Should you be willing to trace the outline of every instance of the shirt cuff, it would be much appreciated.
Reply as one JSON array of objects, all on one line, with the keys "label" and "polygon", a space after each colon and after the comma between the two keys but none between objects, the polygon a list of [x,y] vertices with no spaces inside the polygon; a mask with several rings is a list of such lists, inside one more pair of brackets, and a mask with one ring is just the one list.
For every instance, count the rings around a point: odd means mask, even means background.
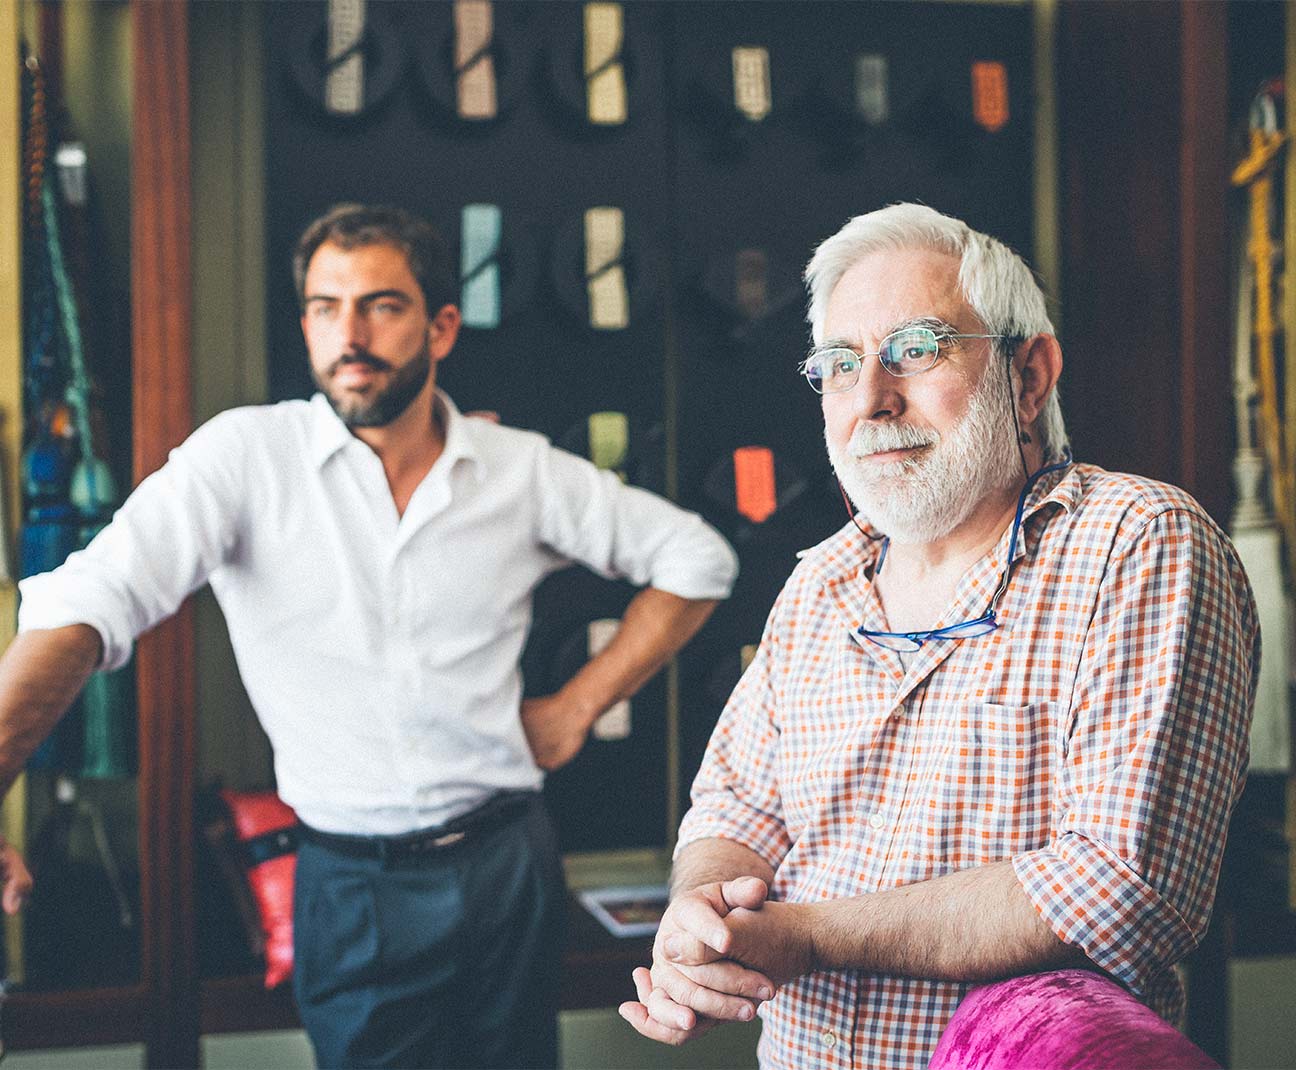
[{"label": "shirt cuff", "polygon": [[1178,911],[1121,858],[1104,845],[1076,834],[1066,834],[1051,846],[1014,856],[1014,871],[1025,893],[1043,920],[1064,943],[1080,948],[1097,965],[1146,999],[1153,980],[1196,946],[1197,939]]},{"label": "shirt cuff", "polygon": [[102,656],[96,671],[112,671],[122,667],[129,661],[132,650],[132,639],[129,634],[113,629],[107,618],[91,609],[67,605],[57,596],[58,582],[55,573],[43,573],[23,579],[19,582],[20,596],[17,627],[19,633],[44,629],[53,629],[78,624],[88,625],[98,632],[102,645]]},{"label": "shirt cuff", "polygon": [[699,519],[695,518],[697,530],[686,554],[676,554],[671,560],[661,563],[654,569],[649,582],[654,588],[691,600],[722,600],[729,597],[738,573],[738,560],[736,554],[725,539]]},{"label": "shirt cuff", "polygon": [[729,840],[749,849],[762,858],[772,870],[776,870],[789,849],[790,844],[781,820],[727,796],[722,808],[695,804],[685,815],[680,827],[674,854],[676,858],[684,847],[699,840],[717,838]]}]

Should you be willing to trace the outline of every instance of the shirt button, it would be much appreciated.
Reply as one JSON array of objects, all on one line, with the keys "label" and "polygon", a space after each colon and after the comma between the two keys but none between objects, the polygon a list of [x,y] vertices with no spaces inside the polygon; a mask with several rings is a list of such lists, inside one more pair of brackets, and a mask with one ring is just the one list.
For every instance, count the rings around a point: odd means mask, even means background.
[{"label": "shirt button", "polygon": [[872,828],[876,830],[880,830],[884,827],[885,823],[884,817],[879,813],[874,813],[869,819],[869,823]]},{"label": "shirt button", "polygon": [[837,1035],[831,1030],[825,1030],[821,1036],[821,1041],[824,1047],[831,1050],[837,1043]]}]

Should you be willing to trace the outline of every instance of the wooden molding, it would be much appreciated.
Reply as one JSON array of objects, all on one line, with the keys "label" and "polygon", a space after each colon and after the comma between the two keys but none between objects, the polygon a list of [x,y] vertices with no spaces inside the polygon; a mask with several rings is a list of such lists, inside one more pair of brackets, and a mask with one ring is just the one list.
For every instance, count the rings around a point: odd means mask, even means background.
[{"label": "wooden molding", "polygon": [[[132,258],[133,455],[135,483],[158,468],[192,429],[191,346],[191,250],[188,4],[132,0],[133,47]],[[149,1066],[195,1066],[199,1064],[198,1015],[193,899],[194,647],[192,605],[187,601],[178,614],[139,640],[136,652],[140,750],[139,805],[141,852],[142,972],[149,1005],[145,1031]]]}]

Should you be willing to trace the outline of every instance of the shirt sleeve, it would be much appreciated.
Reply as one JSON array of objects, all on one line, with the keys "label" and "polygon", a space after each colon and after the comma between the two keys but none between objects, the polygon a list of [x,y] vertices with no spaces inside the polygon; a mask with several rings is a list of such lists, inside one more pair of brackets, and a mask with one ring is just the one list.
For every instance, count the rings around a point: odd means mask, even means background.
[{"label": "shirt sleeve", "polygon": [[102,670],[120,668],[129,659],[134,639],[173,613],[234,550],[244,496],[242,492],[246,437],[232,412],[211,420],[171,453],[166,464],[139,484],[102,532],[55,570],[21,580],[18,630],[49,629],[83,622],[95,628],[103,642]]},{"label": "shirt sleeve", "polygon": [[1232,546],[1204,517],[1184,508],[1156,514],[1112,553],[1090,626],[1064,738],[1057,839],[1049,845],[1014,857],[1016,875],[1041,917],[1065,943],[1080,947],[1094,962],[1146,998],[1167,969],[1195,946],[1209,921],[1230,813],[1244,781],[1259,651],[1256,615],[1249,587]]},{"label": "shirt sleeve", "polygon": [[737,557],[724,538],[694,513],[685,510],[648,491],[621,483],[616,475],[566,451],[549,446],[539,456],[537,477],[541,489],[540,538],[548,547],[608,578],[624,578],[639,586],[648,585],[688,599],[722,599],[728,597],[737,574]]},{"label": "shirt sleeve", "polygon": [[728,701],[718,721],[691,790],[691,807],[681,823],[675,854],[690,843],[707,838],[724,838],[749,848],[776,871],[792,846],[784,816],[778,777],[778,750],[780,735],[775,716],[774,666],[779,662],[778,616],[783,599],[782,594],[772,610],[757,653]]}]

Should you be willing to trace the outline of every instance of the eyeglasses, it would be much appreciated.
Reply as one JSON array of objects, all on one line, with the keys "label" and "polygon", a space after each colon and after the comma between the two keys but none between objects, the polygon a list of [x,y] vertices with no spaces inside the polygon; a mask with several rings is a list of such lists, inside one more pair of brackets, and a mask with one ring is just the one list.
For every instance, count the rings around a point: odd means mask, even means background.
[{"label": "eyeglasses", "polygon": [[[1014,562],[1015,547],[1022,521],[1026,499],[1032,487],[1042,476],[1069,466],[1072,462],[1072,454],[1067,450],[1059,462],[1041,468],[1029,477],[1019,497],[1003,577],[991,600],[989,609],[983,616],[936,629],[904,633],[866,630],[861,626],[853,633],[883,648],[901,652],[916,652],[929,640],[938,639],[962,640],[987,634],[999,628],[996,608],[1008,585]],[[889,543],[883,545],[875,572],[881,569]]]},{"label": "eyeglasses", "polygon": [[967,338],[990,339],[1008,337],[1000,334],[981,334],[939,333],[928,327],[910,327],[891,333],[882,340],[878,351],[862,353],[843,347],[832,347],[813,350],[798,369],[817,393],[824,394],[849,391],[857,384],[864,358],[875,355],[884,369],[893,376],[906,377],[919,374],[933,368],[939,356],[942,344]]}]

